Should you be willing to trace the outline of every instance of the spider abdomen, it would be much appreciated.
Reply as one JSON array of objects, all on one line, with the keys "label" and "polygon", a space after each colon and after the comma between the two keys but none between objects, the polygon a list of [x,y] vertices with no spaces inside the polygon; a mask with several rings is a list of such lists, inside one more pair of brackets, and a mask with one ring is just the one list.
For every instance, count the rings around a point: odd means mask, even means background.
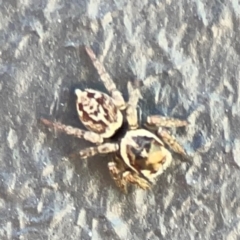
[{"label": "spider abdomen", "polygon": [[77,110],[80,120],[86,128],[94,132],[100,134],[104,138],[108,138],[114,135],[117,130],[122,126],[123,122],[123,118],[122,114],[119,110],[114,103],[113,99],[108,95],[98,91],[90,89],[87,89],[83,91],[76,89],[75,92],[77,96],[76,105]]}]

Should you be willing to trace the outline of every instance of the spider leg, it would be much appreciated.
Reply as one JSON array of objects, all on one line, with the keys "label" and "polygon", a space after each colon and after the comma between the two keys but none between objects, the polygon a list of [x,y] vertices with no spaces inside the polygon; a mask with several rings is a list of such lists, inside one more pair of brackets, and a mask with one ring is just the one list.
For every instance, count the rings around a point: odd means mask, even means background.
[{"label": "spider leg", "polygon": [[67,135],[71,135],[76,137],[78,138],[82,138],[88,141],[96,144],[100,144],[103,142],[103,138],[99,134],[89,131],[87,131],[72,127],[72,126],[65,125],[58,122],[53,122],[48,120],[44,118],[41,118],[40,120],[43,124],[60,132],[63,132],[67,134]]},{"label": "spider leg", "polygon": [[86,158],[94,156],[98,154],[102,154],[111,153],[115,152],[119,150],[119,145],[115,143],[105,143],[95,147],[90,147],[80,151],[79,154],[81,158]]},{"label": "spider leg", "polygon": [[125,193],[127,193],[127,183],[122,177],[122,171],[119,167],[116,162],[109,162],[108,165],[108,167],[111,177],[114,181],[117,186],[118,187]]},{"label": "spider leg", "polygon": [[126,104],[120,91],[118,91],[115,84],[105,69],[105,67],[100,62],[93,51],[90,47],[85,46],[85,49],[92,62],[98,73],[104,85],[108,91],[111,95],[114,100],[117,107],[121,110],[125,109],[126,108]]},{"label": "spider leg", "polygon": [[143,190],[150,189],[151,187],[148,181],[143,178],[142,178],[138,175],[135,173],[133,173],[129,171],[125,171],[122,175],[122,178],[128,183],[135,184],[139,187],[143,189]]},{"label": "spider leg", "polygon": [[159,128],[157,132],[157,134],[163,141],[165,143],[175,152],[180,154],[184,156],[188,156],[187,155],[184,149],[177,141],[174,136],[173,136],[166,130],[161,129],[163,128]]},{"label": "spider leg", "polygon": [[128,84],[128,88],[129,98],[128,105],[126,111],[126,118],[128,123],[129,129],[133,130],[138,128],[138,116],[137,109],[138,101],[141,96],[139,89],[133,89],[133,88],[130,82]]},{"label": "spider leg", "polygon": [[130,184],[134,184],[141,188],[145,190],[148,189],[150,189],[150,185],[148,181],[143,178],[142,178],[135,173],[120,167],[116,162],[109,162],[108,166],[110,174],[116,185],[125,193],[127,193],[127,185]]},{"label": "spider leg", "polygon": [[158,115],[147,116],[147,121],[145,125],[148,128],[166,127],[172,128],[170,127],[181,127],[189,125],[187,121],[174,118],[166,117]]}]

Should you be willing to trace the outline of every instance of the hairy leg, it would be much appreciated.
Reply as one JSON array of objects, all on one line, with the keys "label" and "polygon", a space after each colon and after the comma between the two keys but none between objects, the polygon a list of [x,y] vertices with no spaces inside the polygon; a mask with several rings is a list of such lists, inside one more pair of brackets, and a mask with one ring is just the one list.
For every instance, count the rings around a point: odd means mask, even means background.
[{"label": "hairy leg", "polygon": [[109,162],[108,166],[110,174],[112,178],[115,182],[118,187],[125,193],[127,193],[127,188],[128,184],[134,184],[141,188],[145,190],[148,189],[150,189],[150,185],[148,181],[138,175],[137,174],[125,169],[115,162]]},{"label": "hairy leg", "polygon": [[175,152],[180,154],[184,156],[188,156],[187,155],[183,147],[179,144],[175,138],[175,137],[168,133],[168,131],[164,130],[161,128],[159,128],[157,132],[157,134],[163,141],[165,143]]},{"label": "hairy leg", "polygon": [[115,84],[105,69],[105,68],[101,62],[97,59],[95,54],[91,48],[86,46],[85,47],[86,51],[89,56],[101,79],[106,88],[111,95],[114,100],[117,107],[121,110],[126,108],[126,104],[120,91],[118,91]]},{"label": "hairy leg", "polygon": [[103,154],[117,152],[119,149],[119,145],[116,143],[105,143],[95,147],[90,147],[80,151],[79,154],[81,158],[86,158],[94,156],[98,154]]},{"label": "hairy leg", "polygon": [[118,187],[125,193],[127,193],[127,183],[122,177],[122,169],[120,169],[116,162],[109,162],[108,165],[109,170],[111,177],[114,181],[117,186]]},{"label": "hairy leg", "polygon": [[175,127],[183,127],[188,125],[188,123],[187,121],[174,118],[166,117],[158,115],[152,115],[147,117],[146,127],[149,128],[166,127],[170,127],[168,128]]},{"label": "hairy leg", "polygon": [[128,105],[126,111],[126,117],[128,122],[129,128],[130,129],[137,129],[138,127],[138,118],[137,109],[138,101],[141,95],[139,89],[133,89],[133,88],[130,82],[128,84],[128,88],[129,98]]},{"label": "hairy leg", "polygon": [[78,138],[81,138],[93,143],[97,144],[101,144],[103,142],[103,138],[99,134],[89,131],[87,131],[76,128],[66,125],[62,124],[58,122],[53,122],[48,120],[44,118],[41,118],[40,120],[43,124],[60,132],[66,133],[66,134],[74,136]]},{"label": "hairy leg", "polygon": [[125,171],[122,175],[122,178],[128,183],[134,184],[141,188],[145,190],[150,189],[151,187],[148,181],[143,178],[140,177],[140,176],[135,173],[133,173],[129,171]]}]

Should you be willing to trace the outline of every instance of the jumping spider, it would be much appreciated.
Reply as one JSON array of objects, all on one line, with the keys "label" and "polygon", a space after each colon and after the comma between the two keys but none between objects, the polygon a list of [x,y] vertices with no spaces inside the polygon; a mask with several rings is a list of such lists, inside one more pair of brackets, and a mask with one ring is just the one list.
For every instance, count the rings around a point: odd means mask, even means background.
[{"label": "jumping spider", "polygon": [[[76,102],[76,107],[80,120],[88,131],[61,124],[60,122],[52,122],[41,117],[41,122],[47,126],[78,138],[82,138],[97,145],[97,146],[84,149],[79,152],[80,158],[87,158],[99,154],[114,153],[114,157],[112,161],[108,163],[109,172],[118,187],[125,192],[127,192],[127,184],[134,184],[143,189],[148,189],[155,179],[159,175],[170,165],[172,159],[172,155],[165,147],[164,142],[175,152],[185,155],[185,151],[167,131],[162,129],[162,127],[180,127],[188,125],[186,121],[155,115],[147,117],[145,128],[139,128],[138,124],[137,105],[140,94],[137,88],[134,91],[130,84],[128,84],[129,96],[129,100],[126,104],[121,93],[117,90],[116,86],[104,67],[96,57],[91,48],[85,47],[86,51],[89,56],[110,96],[102,92],[91,89],[80,90],[76,88],[75,93],[77,97]],[[127,124],[127,131],[120,136],[119,134],[122,130],[124,124]],[[153,129],[157,129],[156,134],[149,131]],[[112,139],[118,134],[117,141]]]}]

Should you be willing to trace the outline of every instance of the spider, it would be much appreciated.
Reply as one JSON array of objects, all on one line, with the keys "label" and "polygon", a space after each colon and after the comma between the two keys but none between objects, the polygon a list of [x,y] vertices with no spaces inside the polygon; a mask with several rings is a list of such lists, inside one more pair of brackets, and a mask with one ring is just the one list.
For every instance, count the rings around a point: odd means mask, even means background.
[{"label": "spider", "polygon": [[189,123],[183,120],[156,115],[148,116],[145,125],[139,128],[137,109],[138,101],[140,97],[140,93],[139,89],[134,89],[130,83],[127,85],[129,93],[129,101],[125,102],[121,92],[117,90],[116,86],[111,78],[90,47],[85,46],[86,51],[98,73],[105,87],[110,95],[104,93],[93,89],[84,89],[86,90],[75,89],[76,99],[76,107],[79,119],[88,130],[83,130],[65,125],[59,122],[53,122],[41,117],[41,122],[48,127],[53,128],[68,135],[72,135],[78,138],[82,138],[97,145],[80,151],[79,154],[81,158],[88,158],[100,154],[113,153],[114,157],[108,164],[109,171],[112,178],[120,189],[126,193],[129,184],[134,184],[145,190],[150,188],[156,179],[170,164],[172,160],[172,156],[165,144],[169,146],[174,151],[183,155],[186,155],[185,151],[172,135],[162,127],[181,127],[185,126]]}]

